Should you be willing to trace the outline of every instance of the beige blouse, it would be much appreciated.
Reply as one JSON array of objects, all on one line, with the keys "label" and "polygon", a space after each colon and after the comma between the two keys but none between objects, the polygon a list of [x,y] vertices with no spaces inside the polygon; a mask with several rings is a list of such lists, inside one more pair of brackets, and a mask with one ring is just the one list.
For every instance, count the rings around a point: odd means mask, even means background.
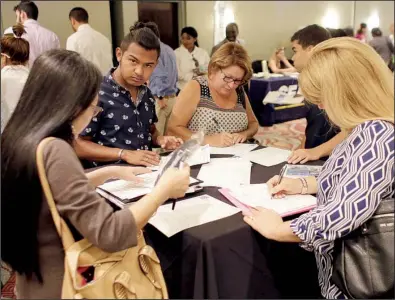
[{"label": "beige blouse", "polygon": [[[60,214],[77,232],[75,238],[80,235],[86,238],[92,243],[105,251],[116,252],[137,245],[137,231],[135,221],[130,211],[125,209],[114,212],[113,208],[102,198],[96,193],[94,188],[90,185],[78,158],[70,145],[61,139],[57,139],[47,144],[44,155],[47,176],[50,184],[57,208]],[[43,199],[38,228],[39,262],[44,283],[41,285],[35,277],[29,280],[24,276],[17,274],[16,283],[17,297],[27,299],[60,299],[64,270],[64,251],[48,207],[47,201]]]}]

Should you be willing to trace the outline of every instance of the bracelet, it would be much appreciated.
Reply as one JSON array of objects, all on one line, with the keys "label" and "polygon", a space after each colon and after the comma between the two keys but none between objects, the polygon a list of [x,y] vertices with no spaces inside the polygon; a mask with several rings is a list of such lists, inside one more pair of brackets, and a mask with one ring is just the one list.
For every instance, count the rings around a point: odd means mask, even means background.
[{"label": "bracelet", "polygon": [[121,149],[118,154],[119,160],[122,160],[122,154],[124,150],[125,149]]},{"label": "bracelet", "polygon": [[307,194],[308,190],[308,186],[307,181],[305,178],[299,178],[302,183],[302,187],[301,194],[303,195]]}]

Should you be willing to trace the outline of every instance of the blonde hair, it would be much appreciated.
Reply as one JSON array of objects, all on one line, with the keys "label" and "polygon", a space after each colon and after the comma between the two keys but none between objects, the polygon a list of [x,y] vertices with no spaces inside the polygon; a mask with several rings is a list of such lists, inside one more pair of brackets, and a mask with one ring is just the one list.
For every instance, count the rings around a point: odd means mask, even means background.
[{"label": "blonde hair", "polygon": [[313,48],[311,56],[299,77],[299,82],[302,93],[308,101],[318,105],[322,104],[330,120],[343,130],[350,131],[358,125],[366,121],[379,119],[394,122],[394,78],[392,73],[381,57],[368,45],[354,38],[343,37],[330,39],[319,44]]},{"label": "blonde hair", "polygon": [[247,82],[252,76],[252,62],[246,51],[244,47],[237,43],[232,42],[228,42],[223,45],[217,50],[215,51],[210,60],[208,67],[208,73],[209,75],[216,71],[220,69],[224,69],[229,67],[235,65],[239,67],[244,70],[245,73],[242,81]]}]

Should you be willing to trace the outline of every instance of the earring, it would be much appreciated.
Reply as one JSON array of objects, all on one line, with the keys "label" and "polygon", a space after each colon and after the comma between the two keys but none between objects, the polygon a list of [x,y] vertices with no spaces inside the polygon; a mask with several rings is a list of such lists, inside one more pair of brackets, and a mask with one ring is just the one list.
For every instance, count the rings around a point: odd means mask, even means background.
[{"label": "earring", "polygon": [[74,125],[71,125],[71,128],[74,139],[77,139],[78,137],[78,135],[76,134]]}]

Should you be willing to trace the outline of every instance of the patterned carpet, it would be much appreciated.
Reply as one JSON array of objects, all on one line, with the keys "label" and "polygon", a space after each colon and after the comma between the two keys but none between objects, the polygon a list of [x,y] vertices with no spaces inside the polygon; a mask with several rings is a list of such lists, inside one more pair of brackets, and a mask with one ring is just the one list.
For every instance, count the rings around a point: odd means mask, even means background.
[{"label": "patterned carpet", "polygon": [[[306,125],[306,119],[301,119],[274,125],[270,127],[260,127],[254,138],[259,141],[261,145],[275,147],[289,150],[293,150],[297,149],[303,145],[305,136],[304,134]],[[16,299],[14,294],[15,278],[15,274],[12,273],[11,269],[2,263],[1,264],[1,299]]]}]

